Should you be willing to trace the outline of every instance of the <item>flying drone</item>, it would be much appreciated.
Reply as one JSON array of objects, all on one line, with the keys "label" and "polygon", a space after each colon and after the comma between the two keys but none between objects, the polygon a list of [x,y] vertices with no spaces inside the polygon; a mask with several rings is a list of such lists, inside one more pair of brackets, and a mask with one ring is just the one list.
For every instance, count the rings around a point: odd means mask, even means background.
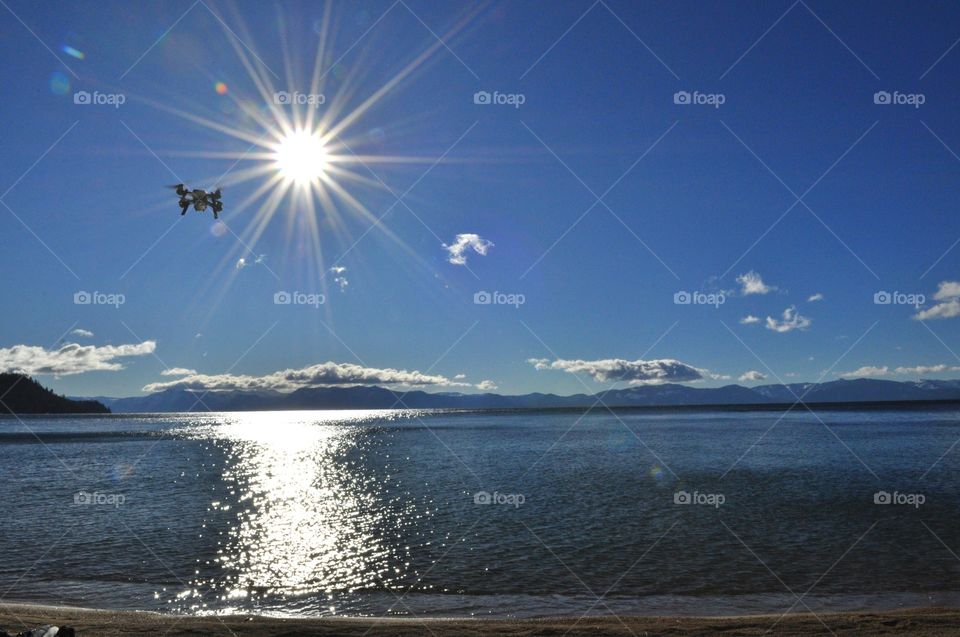
[{"label": "flying drone", "polygon": [[197,212],[204,212],[208,206],[213,210],[214,219],[218,219],[218,214],[222,211],[221,192],[220,187],[209,193],[202,189],[187,190],[182,183],[170,187],[174,189],[179,197],[179,205],[181,208],[181,215],[185,215],[191,204]]}]

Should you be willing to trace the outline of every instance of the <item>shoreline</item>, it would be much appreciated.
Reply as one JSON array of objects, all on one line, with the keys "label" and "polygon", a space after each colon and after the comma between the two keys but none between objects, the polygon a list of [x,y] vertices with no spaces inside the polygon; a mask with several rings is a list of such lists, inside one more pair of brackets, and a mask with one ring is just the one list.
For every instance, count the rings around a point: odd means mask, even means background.
[{"label": "shoreline", "polygon": [[0,603],[0,628],[13,633],[46,624],[74,626],[80,636],[115,637],[165,634],[169,637],[207,635],[231,635],[235,637],[326,636],[369,636],[374,637],[423,635],[425,630],[434,637],[503,635],[507,637],[613,635],[762,635],[772,630],[779,635],[818,635],[830,632],[839,635],[918,635],[933,636],[960,635],[960,608],[915,608],[882,612],[852,612],[813,614],[718,616],[635,616],[547,617],[535,619],[440,618],[389,617],[283,618],[248,615],[174,615],[145,611],[119,611],[49,605]]}]

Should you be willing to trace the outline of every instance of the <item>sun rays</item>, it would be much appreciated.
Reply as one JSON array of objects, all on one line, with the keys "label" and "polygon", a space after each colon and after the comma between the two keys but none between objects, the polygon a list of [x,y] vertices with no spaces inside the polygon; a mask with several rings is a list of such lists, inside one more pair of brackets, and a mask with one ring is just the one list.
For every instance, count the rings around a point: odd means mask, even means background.
[{"label": "sun rays", "polygon": [[[424,49],[411,55],[411,60],[387,80],[362,93],[359,76],[338,77],[338,91],[328,95],[327,79],[345,54],[335,57],[331,45],[331,5],[326,5],[309,82],[298,82],[293,69],[300,68],[281,36],[284,65],[282,81],[250,46],[254,42],[242,19],[235,33],[221,20],[221,27],[255,90],[246,94],[239,85],[222,96],[234,102],[235,114],[232,118],[209,117],[151,100],[143,100],[151,106],[225,136],[236,150],[184,148],[166,154],[223,161],[224,173],[208,177],[209,184],[224,187],[225,204],[221,236],[232,234],[237,240],[219,267],[228,278],[237,276],[234,266],[238,256],[250,253],[273,222],[279,220],[286,230],[288,252],[296,257],[299,279],[315,280],[325,289],[324,277],[330,266],[372,231],[387,239],[416,266],[424,262],[381,222],[384,211],[373,212],[366,203],[376,193],[379,201],[402,197],[380,177],[378,166],[421,163],[428,166],[439,162],[435,158],[378,154],[376,144],[371,145],[369,131],[390,123],[366,121],[364,117],[444,46],[439,38]],[[333,262],[325,262],[322,245],[335,250]],[[237,189],[242,183],[252,187]]]}]

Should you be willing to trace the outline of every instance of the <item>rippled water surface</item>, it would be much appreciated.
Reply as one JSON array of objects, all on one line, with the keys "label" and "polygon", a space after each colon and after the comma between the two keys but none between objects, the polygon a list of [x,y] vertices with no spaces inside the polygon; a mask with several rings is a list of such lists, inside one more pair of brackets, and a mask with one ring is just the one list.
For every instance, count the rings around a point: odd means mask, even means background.
[{"label": "rippled water surface", "polygon": [[[278,614],[501,616],[598,613],[730,613],[960,604],[960,444],[960,412],[941,409],[926,411],[879,411],[664,413],[466,413],[399,411],[290,412],[11,419],[0,420],[0,518],[0,576],[7,600],[188,612],[248,611]],[[877,492],[889,492],[893,504],[876,504]]]}]

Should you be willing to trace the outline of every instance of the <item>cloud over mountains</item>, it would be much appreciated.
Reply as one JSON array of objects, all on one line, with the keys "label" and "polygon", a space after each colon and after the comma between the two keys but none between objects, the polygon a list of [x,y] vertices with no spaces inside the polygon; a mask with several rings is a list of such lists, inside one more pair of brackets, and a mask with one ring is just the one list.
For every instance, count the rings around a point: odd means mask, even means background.
[{"label": "cloud over mountains", "polygon": [[[151,383],[142,388],[145,392],[155,392],[173,388],[209,391],[245,391],[268,390],[286,392],[308,387],[347,385],[376,385],[422,387],[436,386],[457,387],[474,387],[470,383],[454,380],[441,375],[433,375],[418,371],[399,370],[391,368],[373,368],[360,365],[329,361],[297,369],[286,369],[259,376],[250,375],[222,374],[210,375],[194,373],[174,380]],[[490,386],[484,381],[479,384],[486,388]]]},{"label": "cloud over mountains", "polygon": [[528,363],[532,364],[538,370],[558,370],[576,374],[585,373],[597,382],[625,382],[637,384],[651,384],[671,382],[687,382],[704,379],[704,371],[674,359],[638,360],[631,361],[623,359],[581,360],[571,360],[559,359],[552,361],[548,359],[528,359]]}]

